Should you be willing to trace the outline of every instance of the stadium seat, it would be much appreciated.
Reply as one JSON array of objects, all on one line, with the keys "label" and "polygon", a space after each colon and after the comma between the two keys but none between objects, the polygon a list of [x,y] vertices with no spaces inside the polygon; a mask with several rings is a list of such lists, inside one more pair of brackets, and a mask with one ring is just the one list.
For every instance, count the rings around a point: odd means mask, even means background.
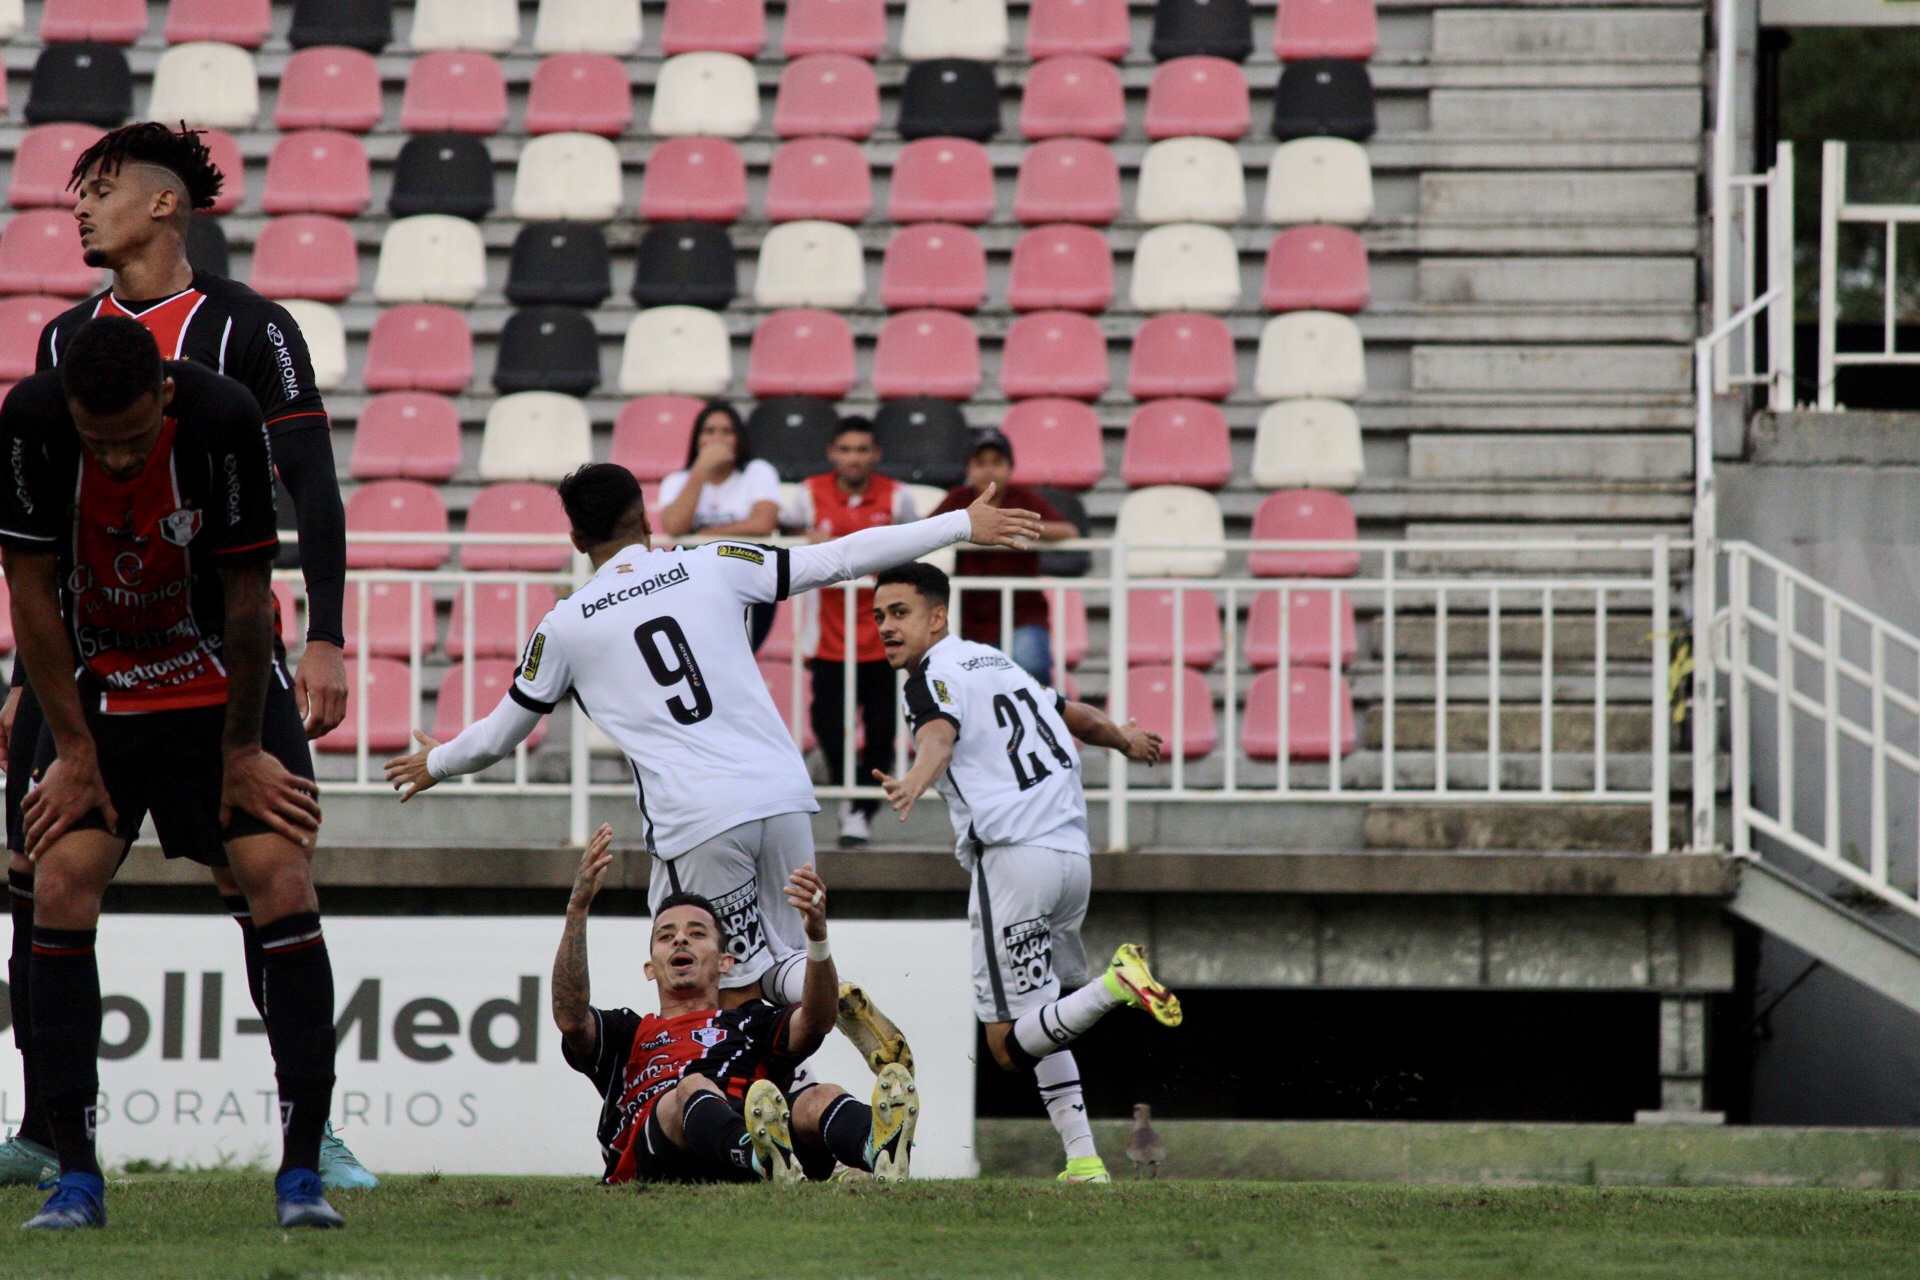
[{"label": "stadium seat", "polygon": [[[1210,670],[1220,659],[1224,650],[1220,602],[1212,590],[1135,589],[1128,593],[1128,664],[1137,667],[1182,665],[1198,671]],[[1176,611],[1180,616],[1180,635],[1176,645],[1175,626]]]},{"label": "stadium seat", "polygon": [[797,482],[821,471],[839,419],[832,403],[815,397],[791,396],[761,400],[747,418],[746,429],[753,456],[775,466],[783,482]]},{"label": "stadium seat", "polygon": [[362,655],[349,666],[348,676],[354,692],[347,714],[339,725],[313,742],[313,748],[319,752],[333,754],[357,753],[363,746],[370,755],[399,753],[413,748],[411,734],[415,721],[412,677],[408,664],[397,659]]},{"label": "stadium seat", "polygon": [[131,45],[146,33],[148,22],[146,0],[44,0],[39,27],[40,40],[46,44],[93,41],[114,45]]},{"label": "stadium seat", "polygon": [[223,216],[236,210],[245,200],[246,172],[243,156],[237,140],[228,132],[218,129],[203,130],[202,142],[208,149],[212,165],[220,170],[223,178],[222,189],[210,207],[195,212],[215,216]]},{"label": "stadium seat", "polygon": [[498,61],[488,54],[463,50],[443,50],[419,55],[410,63],[401,108],[401,128],[408,133],[452,132],[488,136],[499,132],[508,118],[505,75]]},{"label": "stadium seat", "polygon": [[101,272],[85,264],[72,213],[63,209],[33,209],[16,213],[0,227],[0,294],[51,294],[73,297],[88,295],[100,287]]},{"label": "stadium seat", "polygon": [[634,302],[642,307],[679,304],[724,309],[737,295],[737,256],[727,228],[694,220],[654,224],[642,236],[636,254],[636,271],[631,291]]},{"label": "stadium seat", "polygon": [[35,373],[40,335],[45,326],[72,305],[71,299],[35,294],[0,298],[0,385],[10,386]]},{"label": "stadium seat", "polygon": [[871,382],[876,397],[885,400],[922,397],[963,401],[971,398],[979,386],[981,375],[978,336],[971,321],[953,312],[929,309],[900,312],[890,317],[880,330],[874,356]]},{"label": "stadium seat", "polygon": [[[449,741],[466,727],[491,713],[513,684],[517,666],[515,648],[509,655],[459,663],[445,671],[436,699],[432,733],[437,741]],[[523,741],[528,752],[536,750],[546,738],[548,726],[547,718],[541,717]],[[529,631],[541,621],[542,614],[535,614],[528,623]]]},{"label": "stadium seat", "polygon": [[751,63],[737,55],[717,52],[698,52],[677,55],[662,62],[657,76],[648,127],[651,133],[667,137],[698,135],[744,138],[758,127],[759,111],[758,81]]},{"label": "stadium seat", "polygon": [[629,400],[621,409],[614,423],[609,461],[626,467],[644,482],[657,481],[684,466],[694,426],[703,402],[691,396],[655,395]]},{"label": "stadium seat", "polygon": [[[794,687],[794,669],[791,663],[760,660],[757,665],[776,709],[790,736],[798,729],[797,745],[802,754],[813,751],[818,745],[811,723],[810,715],[804,711],[796,712],[796,695]],[[800,688],[797,695],[799,707],[810,708],[812,701],[811,671],[803,665],[799,670]]]},{"label": "stadium seat", "polygon": [[485,250],[481,232],[473,222],[444,215],[421,215],[393,221],[384,233],[374,287],[374,298],[381,303],[440,302],[462,305],[472,302],[486,285]]},{"label": "stadium seat", "polygon": [[1278,224],[1315,223],[1361,225],[1371,218],[1373,210],[1372,176],[1366,153],[1358,144],[1344,139],[1319,137],[1293,140],[1277,147],[1270,163],[1264,212],[1267,222]]},{"label": "stadium seat", "polygon": [[723,52],[751,59],[760,53],[766,42],[766,24],[763,0],[667,0],[661,35],[661,49],[668,56],[701,51]]},{"label": "stadium seat", "polygon": [[[415,652],[430,653],[437,644],[435,612],[431,586],[389,581],[376,581],[347,587],[343,609],[344,655],[350,659],[359,655],[364,626],[365,651],[377,657],[405,659]],[[366,615],[362,620],[363,600]]]},{"label": "stadium seat", "polygon": [[271,33],[271,0],[170,0],[163,37],[169,45],[210,40],[250,49],[257,49]]},{"label": "stadium seat", "polygon": [[[1087,610],[1083,591],[1054,589],[1046,594],[1052,618],[1058,620],[1055,632],[1059,663],[1070,670],[1079,666],[1085,661],[1089,646]],[[1069,678],[1059,686],[1061,694],[1070,699],[1078,699],[1078,691]]]},{"label": "stadium seat", "polygon": [[1346,59],[1365,63],[1377,54],[1379,41],[1375,0],[1296,0],[1294,4],[1281,6],[1276,25],[1274,50],[1277,57],[1287,62],[1318,58]]},{"label": "stadium seat", "polygon": [[396,219],[428,213],[480,220],[494,209],[493,161],[484,141],[468,135],[442,132],[412,136],[403,144],[394,163],[388,209]]},{"label": "stadium seat", "polygon": [[70,209],[78,202],[78,192],[68,189],[73,167],[79,156],[103,136],[103,129],[87,124],[60,123],[37,126],[26,131],[17,143],[8,188],[8,202],[14,208],[52,207]]},{"label": "stadium seat", "polygon": [[880,108],[877,82],[871,64],[858,58],[841,54],[819,54],[792,60],[782,72],[774,109],[773,130],[781,138],[828,136],[859,140],[867,139],[878,125]]},{"label": "stadium seat", "polygon": [[587,53],[626,57],[635,54],[642,43],[643,19],[639,0],[539,0],[532,45],[539,54]]},{"label": "stadium seat", "polygon": [[1155,72],[1148,91],[1145,124],[1147,137],[1156,140],[1188,136],[1209,137],[1232,142],[1244,137],[1251,125],[1250,95],[1244,72],[1237,63],[1214,57],[1184,57],[1162,64]]},{"label": "stadium seat", "polygon": [[1020,401],[1009,406],[999,427],[1015,448],[1015,483],[1078,490],[1090,489],[1105,477],[1105,457],[1101,424],[1096,410],[1081,400],[1047,397]]},{"label": "stadium seat", "polygon": [[835,223],[811,220],[778,224],[767,231],[762,241],[755,281],[755,301],[764,308],[815,307],[842,310],[858,305],[864,293],[864,254],[857,234],[851,228]]},{"label": "stadium seat", "polygon": [[[1335,681],[1329,669],[1317,667],[1296,667],[1286,674],[1288,716],[1286,754],[1293,761],[1329,760],[1334,752],[1333,717],[1336,708],[1339,719],[1338,753],[1342,758],[1356,750],[1352,692],[1344,676]],[[1282,674],[1278,669],[1261,671],[1248,686],[1243,717],[1241,739],[1242,750],[1254,760],[1278,760],[1281,754],[1280,713]]]},{"label": "stadium seat", "polygon": [[1136,217],[1147,224],[1188,223],[1233,224],[1246,214],[1244,175],[1233,144],[1212,137],[1177,137],[1151,144],[1146,151],[1138,174]]},{"label": "stadium seat", "polygon": [[1014,214],[1021,223],[1077,222],[1104,226],[1114,221],[1121,209],[1121,189],[1117,159],[1111,146],[1084,138],[1057,138],[1033,144],[1022,156],[1014,197]]},{"label": "stadium seat", "polygon": [[761,646],[756,652],[756,657],[761,661],[785,664],[790,662],[796,650],[794,630],[795,620],[792,597],[777,602],[769,630]]},{"label": "stadium seat", "polygon": [[331,302],[342,302],[359,287],[358,249],[351,224],[338,218],[315,214],[297,214],[274,219],[263,225],[256,242],[249,286],[269,298],[303,298]]},{"label": "stadium seat", "polygon": [[769,169],[765,201],[766,218],[774,223],[813,219],[852,224],[862,222],[872,210],[871,180],[865,157],[858,143],[837,137],[809,137],[786,142],[775,151]]},{"label": "stadium seat", "polygon": [[269,158],[261,207],[266,214],[315,213],[352,219],[365,211],[371,196],[371,173],[369,159],[358,136],[337,130],[315,129],[288,134],[278,139]]},{"label": "stadium seat", "polygon": [[1263,306],[1270,311],[1322,310],[1351,313],[1365,309],[1370,297],[1370,280],[1366,247],[1358,234],[1349,228],[1318,224],[1291,227],[1277,234],[1268,252],[1262,295]]},{"label": "stadium seat", "polygon": [[1134,335],[1127,386],[1133,397],[1143,400],[1175,396],[1222,401],[1231,396],[1237,384],[1237,361],[1233,336],[1227,324],[1215,316],[1200,313],[1176,312],[1153,316]]},{"label": "stadium seat", "polygon": [[[909,484],[950,487],[965,479],[965,458],[973,436],[958,405],[943,399],[916,397],[889,401],[879,407],[874,418],[876,443],[883,450],[880,473]],[[931,513],[932,506],[920,507],[923,513]]]},{"label": "stadium seat", "polygon": [[579,309],[555,304],[516,309],[507,319],[500,332],[492,385],[502,393],[545,391],[575,396],[587,396],[600,382],[598,338],[591,317]]},{"label": "stadium seat", "polygon": [[[1089,573],[1092,565],[1091,553],[1083,550],[1044,550],[1039,553],[1039,572],[1045,577],[1081,577]],[[1075,529],[1078,536],[1083,538],[1091,536],[1091,519],[1079,494],[1066,489],[1048,487],[1041,490],[1042,494]]]},{"label": "stadium seat", "polygon": [[1189,668],[1157,665],[1134,667],[1127,672],[1127,714],[1144,730],[1158,734],[1163,739],[1163,753],[1167,759],[1177,755],[1188,760],[1203,758],[1214,750],[1219,739],[1211,689],[1204,675]]},{"label": "stadium seat", "polygon": [[1272,136],[1281,141],[1313,136],[1335,136],[1359,142],[1371,137],[1376,127],[1374,91],[1365,63],[1333,58],[1319,58],[1287,64],[1283,69],[1274,97]]},{"label": "stadium seat", "polygon": [[1284,619],[1286,665],[1329,667],[1334,661],[1334,596],[1339,595],[1339,665],[1349,667],[1356,657],[1356,626],[1352,594],[1343,590],[1291,589],[1262,592],[1254,596],[1249,610],[1245,648],[1248,662],[1258,671],[1282,665],[1282,624]]},{"label": "stadium seat", "polygon": [[466,50],[497,54],[507,52],[517,42],[519,31],[519,0],[414,0],[409,45],[416,52],[444,50]]},{"label": "stadium seat", "polygon": [[384,110],[379,67],[371,55],[359,49],[340,47],[319,47],[300,50],[288,58],[279,80],[274,120],[280,131],[325,128],[363,134],[378,125]]},{"label": "stadium seat", "polygon": [[982,144],[962,138],[936,137],[909,142],[898,151],[892,170],[888,218],[897,223],[936,221],[978,226],[993,216],[996,200],[992,161]]},{"label": "stadium seat", "polygon": [[991,63],[948,57],[910,63],[900,94],[898,132],[902,138],[959,137],[985,143],[999,131],[999,92]]},{"label": "stadium seat", "polygon": [[24,0],[0,0],[0,41],[9,41],[20,34],[25,25],[25,11]]},{"label": "stadium seat", "polygon": [[[1125,126],[1124,86],[1117,66],[1093,56],[1059,55],[1034,64],[1027,72],[1022,97],[1020,128],[1024,138],[1035,141],[1058,137],[1081,137],[1108,141],[1120,136]],[[1076,0],[1057,0],[1064,5]]]},{"label": "stadium seat", "polygon": [[[1278,541],[1355,543],[1358,537],[1355,511],[1344,496],[1327,490],[1302,488],[1270,493],[1256,510],[1250,537],[1255,541]],[[1257,577],[1350,577],[1358,572],[1361,557],[1357,550],[1250,551],[1248,571]]]},{"label": "stadium seat", "polygon": [[492,404],[486,415],[478,464],[479,477],[488,481],[557,481],[579,466],[591,461],[591,426],[585,405],[574,396],[551,391],[533,390],[503,395]]},{"label": "stadium seat", "polygon": [[[511,658],[517,656],[538,624],[557,601],[554,587],[536,584],[467,581],[456,587],[444,649],[449,657],[457,661],[471,654],[481,658]],[[471,613],[471,636],[467,620]]]},{"label": "stadium seat", "polygon": [[296,298],[283,300],[282,304],[306,340],[317,389],[327,391],[336,389],[344,383],[347,371],[347,350],[344,323],[339,311],[325,302]]},{"label": "stadium seat", "polygon": [[159,57],[154,68],[148,118],[173,123],[181,120],[196,128],[251,129],[259,110],[258,86],[252,55],[240,47],[214,42],[195,42],[168,47]]},{"label": "stadium seat", "polygon": [[1251,475],[1255,485],[1266,489],[1300,487],[1347,489],[1357,486],[1364,474],[1361,426],[1352,406],[1336,400],[1300,397],[1271,405],[1261,414],[1256,431]]},{"label": "stadium seat", "polygon": [[1156,485],[1185,485],[1203,489],[1218,489],[1232,477],[1230,435],[1225,415],[1216,403],[1195,399],[1173,398],[1150,401],[1135,410],[1128,425],[1122,464],[1122,478],[1130,487],[1141,488]]},{"label": "stadium seat", "polygon": [[561,53],[548,57],[536,66],[531,82],[525,120],[526,133],[533,135],[563,132],[581,132],[617,138],[632,126],[633,110],[631,89],[625,67],[613,56],[591,53]]},{"label": "stadium seat", "polygon": [[724,320],[715,312],[697,307],[680,305],[649,308],[638,313],[630,324],[624,342],[618,387],[625,396],[672,394],[707,397],[723,394],[731,381],[731,345]]},{"label": "stadium seat", "polygon": [[878,57],[887,44],[885,0],[790,0],[784,7],[783,32],[783,54],[788,60],[816,54],[840,54],[868,60]]},{"label": "stadium seat", "polygon": [[1131,304],[1139,311],[1229,311],[1238,304],[1240,291],[1238,251],[1230,235],[1220,227],[1189,223],[1177,223],[1151,228],[1140,237],[1134,252],[1130,290]]},{"label": "stadium seat", "polygon": [[372,54],[379,54],[391,40],[392,0],[294,0],[288,42],[297,50],[320,46],[346,46]]},{"label": "stadium seat", "polygon": [[197,215],[190,221],[185,239],[185,251],[193,270],[214,275],[231,276],[227,241],[218,218]]},{"label": "stadium seat", "polygon": [[401,478],[440,483],[450,479],[459,469],[462,460],[460,422],[454,403],[442,396],[420,392],[406,391],[375,395],[367,401],[356,420],[349,472],[355,480]]},{"label": "stadium seat", "polygon": [[794,309],[775,312],[761,320],[753,332],[746,379],[750,393],[757,398],[796,395],[810,395],[837,401],[851,390],[856,378],[854,339],[846,320],[836,313],[814,309]]},{"label": "stadium seat", "polygon": [[624,204],[621,167],[615,144],[602,136],[580,132],[551,133],[528,139],[520,150],[512,203],[513,216],[525,220],[611,221]]},{"label": "stadium seat", "polygon": [[[1128,549],[1126,567],[1129,575],[1148,578],[1171,577],[1215,578],[1223,574],[1227,553],[1213,545],[1225,542],[1224,520],[1218,502],[1206,491],[1182,486],[1158,486],[1132,491],[1122,502],[1115,524],[1115,537],[1132,545],[1147,544],[1147,549]],[[1190,544],[1201,549],[1184,549],[1183,544]]]},{"label": "stadium seat", "polygon": [[1157,62],[1188,56],[1212,56],[1240,63],[1250,56],[1253,46],[1251,14],[1248,0],[1160,0],[1154,7],[1151,53]]},{"label": "stadium seat", "polygon": [[370,335],[363,381],[368,392],[412,390],[457,394],[465,389],[473,374],[473,341],[464,312],[438,304],[409,304],[388,309],[375,318]]},{"label": "stadium seat", "polygon": [[48,45],[37,55],[31,78],[29,96],[22,116],[29,125],[64,122],[85,123],[108,129],[119,125],[132,113],[132,77],[126,54],[115,46],[93,42]]},{"label": "stadium seat", "polygon": [[1351,318],[1326,311],[1298,311],[1272,317],[1263,328],[1256,361],[1255,392],[1263,400],[1272,401],[1303,397],[1355,401],[1365,393],[1366,381],[1363,342],[1358,327]]},{"label": "stadium seat", "polygon": [[1091,227],[1069,224],[1036,227],[1023,233],[1013,249],[1009,273],[1008,304],[1016,311],[1059,309],[1099,313],[1109,307],[1114,295],[1113,255],[1104,234]]},{"label": "stadium seat", "polygon": [[[353,533],[399,533],[415,535],[445,535],[449,528],[447,510],[438,489],[419,481],[403,479],[378,480],[355,487],[345,500],[346,528]],[[436,570],[448,559],[449,547],[445,542],[404,542],[386,543],[351,541],[347,544],[348,569]]]},{"label": "stadium seat", "polygon": [[[572,550],[565,540],[570,526],[556,489],[549,484],[520,481],[492,484],[477,493],[467,513],[466,530],[469,534],[538,536],[541,540],[523,543],[466,543],[460,551],[460,568],[474,572],[559,572],[571,562]],[[529,432],[539,433],[550,447],[585,461],[584,445],[574,434],[585,413],[575,415],[563,405],[554,405],[555,416],[546,416],[544,405],[515,425],[515,449],[526,453],[533,440],[526,438]],[[495,421],[490,414],[488,424],[490,436]],[[482,457],[486,457],[487,442],[483,442]],[[569,460],[568,470],[579,464]]]},{"label": "stadium seat", "polygon": [[969,228],[949,223],[923,223],[897,228],[889,240],[881,271],[880,292],[882,305],[889,310],[935,307],[964,312],[976,311],[987,295],[987,272],[985,251],[977,234]]},{"label": "stadium seat", "polygon": [[606,300],[611,293],[611,256],[604,231],[596,225],[563,220],[526,223],[516,234],[509,261],[505,292],[509,301],[516,305],[561,304],[594,308]]},{"label": "stadium seat", "polygon": [[1118,62],[1126,57],[1131,47],[1131,18],[1126,0],[1034,0],[1027,6],[1026,55],[1035,61],[1065,55],[1080,55]]},{"label": "stadium seat", "polygon": [[1001,382],[1002,392],[1011,399],[1039,396],[1057,396],[1091,400],[1101,397],[1109,384],[1106,344],[1098,323],[1087,315],[1056,310],[1036,312],[1020,317],[1008,328],[1002,355]]},{"label": "stadium seat", "polygon": [[1004,56],[1008,42],[1008,21],[1005,0],[906,0],[899,50],[902,57],[912,62],[946,58],[960,58],[991,62]]},{"label": "stadium seat", "polygon": [[669,138],[655,146],[643,168],[643,182],[639,208],[641,220],[652,222],[684,220],[730,223],[738,219],[746,209],[748,197],[745,164],[738,146],[724,139],[705,137]]}]

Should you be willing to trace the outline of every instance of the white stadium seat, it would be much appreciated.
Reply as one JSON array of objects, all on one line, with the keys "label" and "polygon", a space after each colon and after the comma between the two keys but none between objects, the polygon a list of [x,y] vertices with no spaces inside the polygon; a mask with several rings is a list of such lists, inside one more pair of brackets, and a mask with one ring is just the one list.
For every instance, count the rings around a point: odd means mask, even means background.
[{"label": "white stadium seat", "polygon": [[251,129],[259,110],[258,84],[253,55],[238,46],[215,42],[192,42],[173,46],[161,54],[155,65],[147,117],[177,127],[181,120],[194,127],[233,130]]},{"label": "white stadium seat", "polygon": [[337,309],[324,303],[307,300],[286,300],[282,303],[307,343],[317,388],[323,391],[333,390],[345,382],[347,371],[347,347],[343,320]]},{"label": "white stadium seat", "polygon": [[1260,416],[1255,437],[1252,470],[1253,482],[1262,489],[1301,488],[1349,489],[1356,486],[1364,475],[1361,426],[1352,406],[1336,400],[1303,397],[1270,405]]},{"label": "white stadium seat", "polygon": [[447,215],[431,214],[401,218],[389,225],[382,242],[374,289],[375,299],[382,303],[429,302],[464,304],[472,302],[485,286],[485,247],[480,228],[472,221]]},{"label": "white stadium seat", "polygon": [[0,0],[0,41],[11,40],[19,33],[24,24],[24,0]]},{"label": "white stadium seat", "polygon": [[[1218,544],[1225,541],[1224,519],[1218,503],[1210,493],[1182,485],[1161,485],[1135,490],[1124,499],[1116,521],[1115,536],[1130,543]],[[1226,554],[1222,549],[1212,548],[1201,550],[1158,549],[1128,550],[1127,573],[1143,577],[1217,577],[1225,570]]]},{"label": "white stadium seat", "polygon": [[618,382],[622,395],[676,394],[711,398],[726,392],[732,379],[731,344],[724,320],[714,311],[692,306],[662,306],[641,311],[631,322],[625,338]]},{"label": "white stadium seat", "polygon": [[1277,147],[1269,167],[1265,203],[1265,221],[1276,224],[1322,223],[1338,225],[1360,225],[1372,218],[1373,194],[1370,164],[1361,145],[1343,138],[1309,137],[1286,142]]},{"label": "white stadium seat", "polygon": [[1143,311],[1188,311],[1221,312],[1230,310],[1240,301],[1239,254],[1229,233],[1218,227],[1193,223],[1178,223],[1151,228],[1140,237],[1133,257],[1130,296],[1133,308]]},{"label": "white stadium seat", "polygon": [[1008,21],[1005,0],[907,0],[900,41],[900,55],[910,61],[952,57],[994,62],[1005,54],[1008,43]]},{"label": "white stadium seat", "polygon": [[640,0],[540,0],[533,37],[534,51],[543,54],[573,52],[628,56],[636,52],[642,41],[643,27]]},{"label": "white stadium seat", "polygon": [[803,220],[773,226],[765,234],[759,256],[754,291],[757,304],[767,308],[812,307],[843,310],[857,306],[864,295],[864,257],[858,234],[850,226],[815,220]]},{"label": "white stadium seat", "polygon": [[488,481],[556,481],[591,460],[591,424],[585,404],[577,398],[555,392],[528,391],[502,396],[493,403],[486,416],[478,464],[479,477]]},{"label": "white stadium seat", "polygon": [[1352,401],[1364,394],[1366,385],[1363,343],[1357,324],[1351,317],[1323,311],[1300,311],[1279,315],[1266,322],[1259,342],[1255,379],[1256,394],[1263,400],[1282,400],[1301,397],[1316,397]]},{"label": "white stadium seat", "polygon": [[759,122],[759,88],[753,65],[738,55],[716,52],[692,52],[668,58],[661,64],[656,83],[649,123],[650,132],[660,136],[690,136],[743,137],[753,132]]},{"label": "white stadium seat", "polygon": [[512,48],[518,38],[518,0],[415,0],[409,44],[414,51],[445,50],[468,50],[501,54]]},{"label": "white stadium seat", "polygon": [[523,147],[518,163],[512,202],[512,216],[524,220],[565,220],[604,222],[611,220],[623,206],[621,162],[613,142],[597,135],[575,132],[560,132],[529,138]]},{"label": "white stadium seat", "polygon": [[1215,138],[1177,137],[1149,145],[1140,167],[1135,210],[1140,221],[1152,224],[1183,222],[1230,224],[1241,220],[1246,214],[1245,182],[1238,155],[1232,144]]}]

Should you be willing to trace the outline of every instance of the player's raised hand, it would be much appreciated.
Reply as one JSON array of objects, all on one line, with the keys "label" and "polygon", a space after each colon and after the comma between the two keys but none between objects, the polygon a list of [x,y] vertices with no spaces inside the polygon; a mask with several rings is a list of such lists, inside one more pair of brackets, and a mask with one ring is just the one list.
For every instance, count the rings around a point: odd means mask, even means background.
[{"label": "player's raised hand", "polygon": [[900,821],[904,822],[924,790],[924,785],[915,785],[911,777],[896,779],[878,769],[873,769],[873,776],[885,791],[889,805],[899,816]]},{"label": "player's raised hand", "polygon": [[26,822],[25,840],[27,857],[36,863],[56,841],[95,808],[101,811],[110,830],[118,827],[118,817],[93,754],[63,756],[52,763],[38,782],[33,784],[21,806]]},{"label": "player's raised hand", "polygon": [[824,883],[810,862],[792,873],[784,890],[787,901],[802,917],[806,935],[812,942],[826,939],[826,897]]},{"label": "player's raised hand", "polygon": [[419,746],[414,752],[387,760],[384,767],[386,778],[395,790],[401,793],[400,799],[403,804],[414,796],[433,787],[437,782],[428,769],[427,760],[429,753],[440,743],[424,732],[416,729],[412,734]]},{"label": "player's raised hand", "polygon": [[1139,728],[1136,720],[1130,719],[1123,725],[1117,727],[1122,739],[1121,752],[1130,760],[1151,764],[1155,764],[1161,759],[1163,743],[1160,735]]},{"label": "player's raised hand", "polygon": [[224,828],[236,811],[248,813],[285,838],[305,849],[313,848],[322,817],[316,782],[292,773],[278,758],[256,745],[230,754],[225,758],[219,819]]},{"label": "player's raised hand", "polygon": [[584,852],[572,888],[568,908],[570,914],[576,912],[584,913],[603,885],[613,860],[611,846],[613,831],[609,824],[602,824],[592,835]]},{"label": "player's raised hand", "polygon": [[997,484],[990,481],[984,491],[966,510],[971,524],[969,539],[973,544],[1025,549],[1030,541],[1041,537],[1043,522],[1037,513],[1020,509],[1005,509],[992,505],[991,500],[997,490]]}]

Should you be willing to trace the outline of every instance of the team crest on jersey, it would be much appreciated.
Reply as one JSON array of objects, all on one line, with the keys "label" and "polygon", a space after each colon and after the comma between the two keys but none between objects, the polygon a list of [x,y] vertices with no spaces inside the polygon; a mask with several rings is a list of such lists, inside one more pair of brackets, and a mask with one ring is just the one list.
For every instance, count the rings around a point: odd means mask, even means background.
[{"label": "team crest on jersey", "polygon": [[717,554],[723,557],[740,559],[756,565],[764,565],[766,557],[759,551],[751,548],[729,544],[722,544],[718,547]]},{"label": "team crest on jersey", "polygon": [[520,678],[530,680],[534,679],[538,670],[544,648],[545,632],[536,632],[529,645]]},{"label": "team crest on jersey", "polygon": [[705,1048],[711,1049],[715,1047],[727,1037],[728,1033],[726,1029],[715,1027],[695,1028],[691,1033],[691,1037]]},{"label": "team crest on jersey", "polygon": [[168,542],[181,547],[187,546],[202,528],[203,512],[189,508],[180,508],[162,518],[159,523],[162,536]]}]

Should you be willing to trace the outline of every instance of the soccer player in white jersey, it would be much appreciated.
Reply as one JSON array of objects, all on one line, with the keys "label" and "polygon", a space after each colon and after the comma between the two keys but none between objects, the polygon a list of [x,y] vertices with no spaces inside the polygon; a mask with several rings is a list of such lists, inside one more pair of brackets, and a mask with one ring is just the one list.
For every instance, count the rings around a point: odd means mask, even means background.
[{"label": "soccer player in white jersey", "polygon": [[970,871],[975,1008],[995,1061],[1007,1072],[1032,1071],[1068,1159],[1061,1182],[1108,1182],[1087,1118],[1077,1064],[1067,1045],[1122,1004],[1142,1008],[1165,1026],[1180,1025],[1179,1000],[1153,978],[1141,946],[1123,943],[1098,981],[1089,982],[1080,929],[1089,904],[1090,860],[1081,761],[1071,739],[1118,750],[1130,761],[1158,762],[1160,737],[1044,688],[997,648],[961,639],[948,630],[949,578],[930,564],[903,564],[878,575],[873,611],[890,664],[911,673],[904,688],[905,711],[918,748],[915,766],[900,780],[875,772],[902,821],[929,786],[936,787],[948,805],[960,862]]}]

